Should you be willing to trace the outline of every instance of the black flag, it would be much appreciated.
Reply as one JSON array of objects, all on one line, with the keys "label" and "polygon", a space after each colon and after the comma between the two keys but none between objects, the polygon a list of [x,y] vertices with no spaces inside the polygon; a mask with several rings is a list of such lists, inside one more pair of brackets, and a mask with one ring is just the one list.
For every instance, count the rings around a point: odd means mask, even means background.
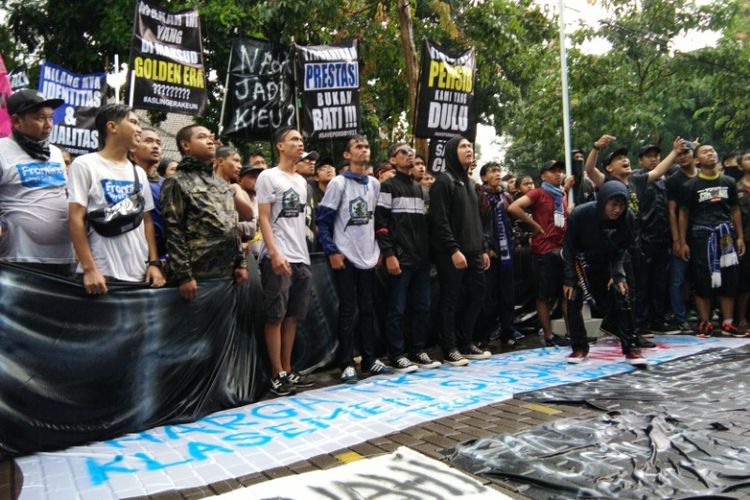
[{"label": "black flag", "polygon": [[131,89],[133,107],[138,108],[201,116],[205,110],[207,101],[199,14],[197,9],[185,10],[174,14],[143,0],[137,0],[132,41],[130,66],[133,77],[129,83],[135,87]]},{"label": "black flag", "polygon": [[239,38],[234,40],[231,51],[228,86],[224,104],[224,110],[222,120],[222,134],[233,135],[249,139],[268,139],[275,129],[296,125],[292,79],[293,72],[290,48],[255,39]]},{"label": "black flag", "polygon": [[330,46],[296,46],[298,65],[298,85],[301,90],[303,103],[302,124],[306,136],[319,139],[336,138],[346,138],[359,132],[359,73],[356,40],[350,44]]}]

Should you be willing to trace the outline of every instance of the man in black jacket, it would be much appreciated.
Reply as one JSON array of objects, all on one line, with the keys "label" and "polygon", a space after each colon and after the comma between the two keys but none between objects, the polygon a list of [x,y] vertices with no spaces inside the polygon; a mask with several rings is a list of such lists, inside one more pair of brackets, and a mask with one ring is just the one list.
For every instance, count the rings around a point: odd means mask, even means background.
[{"label": "man in black jacket", "polygon": [[[633,365],[644,365],[648,362],[640,353],[634,327],[634,322],[624,267],[625,253],[634,240],[633,215],[627,208],[629,196],[628,189],[620,181],[608,181],[601,185],[596,201],[588,202],[576,207],[568,219],[568,229],[564,238],[563,253],[565,270],[564,293],[568,303],[568,316],[573,353],[568,357],[568,363],[579,363],[586,359],[589,349],[585,327],[581,312],[584,301],[598,303],[605,310],[611,311],[617,316],[611,323],[615,325],[614,332],[620,339],[622,349],[627,361]],[[613,301],[613,307],[607,307],[609,301]]]},{"label": "man in black jacket", "polygon": [[[482,304],[486,288],[484,273],[490,263],[482,227],[475,184],[467,173],[474,159],[472,143],[460,136],[451,139],[446,143],[445,150],[446,171],[438,177],[431,189],[429,220],[431,246],[440,284],[440,341],[445,361],[454,366],[463,366],[469,363],[468,359],[487,359],[491,354],[487,351],[483,351],[473,344],[472,335]],[[460,305],[461,319],[456,322],[456,313]]]},{"label": "man in black jacket", "polygon": [[[382,254],[387,272],[388,308],[386,322],[386,340],[389,359],[397,372],[406,373],[416,370],[418,366],[422,368],[436,368],[441,364],[431,359],[425,350],[427,346],[431,292],[430,281],[429,239],[424,199],[421,186],[410,176],[415,157],[413,148],[404,143],[396,143],[388,150],[389,162],[396,169],[396,176],[382,183],[375,215],[376,238]],[[408,298],[412,308],[412,327],[411,360],[407,358],[403,328],[403,321]]]}]

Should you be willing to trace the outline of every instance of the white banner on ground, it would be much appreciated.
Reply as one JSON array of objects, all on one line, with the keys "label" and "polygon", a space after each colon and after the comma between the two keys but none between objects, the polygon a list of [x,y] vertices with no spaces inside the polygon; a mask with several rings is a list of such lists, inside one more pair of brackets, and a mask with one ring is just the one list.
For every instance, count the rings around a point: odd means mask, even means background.
[{"label": "white banner on ground", "polygon": [[220,495],[220,500],[238,500],[282,498],[290,500],[329,500],[333,498],[375,498],[386,500],[459,498],[469,500],[489,499],[502,500],[511,498],[498,491],[485,486],[471,476],[403,446],[392,453],[374,458],[361,460],[331,469],[284,477]]},{"label": "white banner on ground", "polygon": [[[164,491],[197,487],[289,464],[342,449],[422,423],[510,399],[514,394],[565,384],[580,382],[632,371],[633,367],[625,362],[617,339],[607,338],[592,347],[588,361],[579,365],[567,365],[568,348],[542,348],[499,354],[460,368],[448,367],[399,375],[370,377],[354,385],[340,385],[307,391],[295,396],[272,399],[210,415],[192,423],[159,427],[109,441],[74,447],[57,453],[41,453],[15,460],[23,473],[22,500],[110,499],[149,495]],[[749,340],[713,338],[705,340],[690,336],[656,337],[657,348],[646,350],[650,363],[660,363],[715,348],[733,348],[746,345]]]}]

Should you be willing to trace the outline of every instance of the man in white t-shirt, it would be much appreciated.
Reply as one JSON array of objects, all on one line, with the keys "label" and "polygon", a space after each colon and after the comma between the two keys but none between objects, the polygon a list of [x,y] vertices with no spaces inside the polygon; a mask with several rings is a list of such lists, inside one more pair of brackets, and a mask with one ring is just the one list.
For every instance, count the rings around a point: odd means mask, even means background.
[{"label": "man in white t-shirt", "polygon": [[301,134],[296,129],[286,128],[275,132],[274,143],[280,158],[278,166],[261,172],[256,183],[256,194],[259,207],[259,225],[263,235],[259,256],[266,317],[264,332],[272,373],[272,392],[277,395],[287,395],[294,391],[294,387],[304,384],[302,377],[290,366],[297,322],[306,319],[311,283],[310,261],[305,234],[305,218],[304,209],[307,197],[307,184],[303,177],[294,171],[295,165],[303,153],[304,147]]},{"label": "man in white t-shirt", "polygon": [[[354,384],[358,379],[353,359],[355,334],[359,340],[362,359],[361,368],[371,374],[393,373],[392,368],[385,365],[375,356],[375,337],[374,326],[376,321],[373,300],[375,281],[375,267],[380,256],[379,247],[375,239],[374,214],[380,190],[380,182],[365,173],[370,159],[370,148],[366,136],[356,135],[349,139],[343,155],[349,161],[350,169],[331,181],[320,204],[316,218],[319,240],[332,268],[339,299],[338,336],[338,362],[342,371],[341,382]],[[354,319],[359,311],[357,325]]]},{"label": "man in white t-shirt", "polygon": [[[111,104],[100,108],[95,119],[95,123],[102,149],[98,152],[80,156],[71,164],[69,175],[69,217],[70,233],[79,261],[78,272],[83,274],[83,286],[88,294],[105,294],[107,290],[107,280],[150,283],[152,287],[162,287],[165,282],[161,270],[150,212],[153,208],[153,200],[145,171],[128,161],[128,152],[138,145],[141,131],[137,115],[127,105]],[[135,192],[135,178],[136,174],[144,201],[143,222],[133,229],[116,236],[103,236],[87,225],[86,218],[93,211],[121,204]]]},{"label": "man in white t-shirt", "polygon": [[62,104],[62,99],[47,99],[35,90],[23,89],[8,97],[7,108],[12,120],[12,137],[0,139],[0,216],[8,232],[0,236],[0,261],[19,263],[49,272],[64,275],[72,275],[74,262],[73,249],[68,232],[68,220],[65,163],[60,149],[48,143],[48,139],[52,129],[53,110]]}]

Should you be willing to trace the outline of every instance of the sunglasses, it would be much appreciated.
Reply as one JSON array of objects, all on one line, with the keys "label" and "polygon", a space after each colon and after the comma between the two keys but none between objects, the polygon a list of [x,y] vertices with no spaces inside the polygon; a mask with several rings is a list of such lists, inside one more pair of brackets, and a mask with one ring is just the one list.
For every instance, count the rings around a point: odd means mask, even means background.
[{"label": "sunglasses", "polygon": [[412,148],[408,147],[404,147],[399,149],[396,151],[396,154],[400,154],[409,155],[414,153],[414,151]]}]

